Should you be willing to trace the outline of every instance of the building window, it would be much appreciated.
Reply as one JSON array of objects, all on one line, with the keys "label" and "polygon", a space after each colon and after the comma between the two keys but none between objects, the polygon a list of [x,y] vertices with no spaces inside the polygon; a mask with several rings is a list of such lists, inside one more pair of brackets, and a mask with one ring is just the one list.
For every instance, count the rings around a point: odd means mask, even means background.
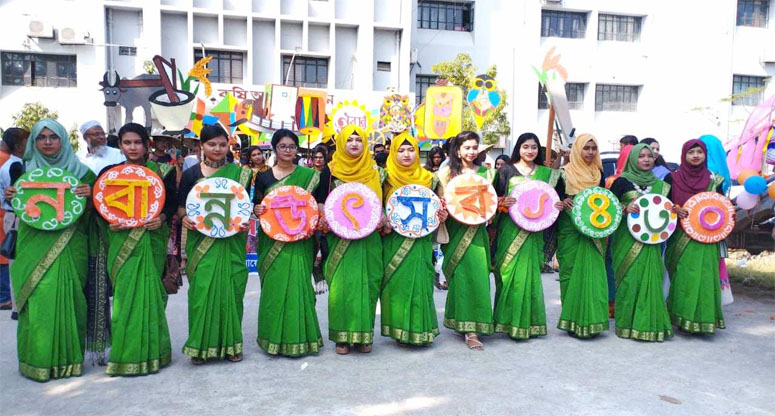
[{"label": "building window", "polygon": [[[572,110],[583,109],[584,94],[586,86],[585,83],[565,83],[565,90],[568,103],[568,108]],[[544,89],[539,83],[538,109],[548,109],[549,107],[548,100]]]},{"label": "building window", "polygon": [[738,75],[733,75],[733,95],[748,93],[743,96],[733,100],[732,105],[743,105],[754,106],[762,103],[763,91],[765,87],[765,78],[763,77]]},{"label": "building window", "polygon": [[283,58],[283,76],[287,76],[287,84],[300,87],[323,88],[327,88],[328,84],[328,70],[327,66],[328,62],[326,59],[305,57],[296,56],[293,60],[293,70],[288,71],[291,64],[292,56],[286,54]]},{"label": "building window", "polygon": [[244,54],[239,52],[212,50],[205,50],[204,56],[201,49],[194,49],[194,63],[206,56],[213,56],[212,60],[208,63],[207,67],[213,71],[207,77],[212,82],[218,83],[239,84],[243,84],[243,66]]},{"label": "building window", "polygon": [[450,2],[428,1],[419,0],[417,13],[418,19],[418,28],[425,29],[460,31],[473,31],[473,4],[469,2]]},{"label": "building window", "polygon": [[136,56],[137,54],[137,49],[136,47],[126,46],[120,46],[119,49],[119,55],[122,56]]},{"label": "building window", "polygon": [[634,42],[639,41],[641,29],[641,17],[604,14],[599,14],[598,41],[617,41]]},{"label": "building window", "polygon": [[737,5],[737,26],[749,26],[766,28],[768,24],[769,0],[738,0]]},{"label": "building window", "polygon": [[596,88],[595,103],[595,111],[636,111],[639,92],[639,86],[625,85],[615,85],[597,84]]},{"label": "building window", "polygon": [[391,72],[391,62],[378,61],[377,64],[377,71],[387,72]]},{"label": "building window", "polygon": [[541,37],[583,38],[585,36],[586,28],[587,13],[579,12],[573,12],[549,10],[542,10],[542,16]]},{"label": "building window", "polygon": [[2,85],[17,86],[62,87],[77,87],[76,66],[76,55],[54,55],[8,52],[3,52],[1,57],[2,63]]},{"label": "building window", "polygon": [[416,105],[419,105],[420,103],[424,103],[425,94],[428,87],[435,85],[435,83],[438,77],[434,75],[416,75],[416,86],[415,90],[416,96]]}]

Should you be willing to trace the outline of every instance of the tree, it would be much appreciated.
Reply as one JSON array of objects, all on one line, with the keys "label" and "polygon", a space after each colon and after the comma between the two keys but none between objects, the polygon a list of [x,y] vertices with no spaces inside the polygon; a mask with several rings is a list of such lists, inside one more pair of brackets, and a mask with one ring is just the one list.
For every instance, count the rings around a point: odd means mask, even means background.
[{"label": "tree", "polygon": [[[453,61],[441,62],[432,66],[432,71],[442,79],[446,79],[452,84],[460,87],[463,91],[463,98],[467,96],[471,84],[479,72],[472,62],[470,55],[466,53],[459,53]],[[501,97],[501,102],[485,120],[482,126],[481,136],[485,144],[497,143],[500,137],[509,136],[511,132],[510,123],[504,109],[507,104],[507,93],[498,87],[498,92]],[[464,101],[463,112],[463,130],[478,131],[474,120],[473,111],[468,104]],[[487,69],[486,74],[497,80],[497,67],[493,65]]]},{"label": "tree", "polygon": [[[58,112],[50,110],[39,102],[34,103],[25,103],[21,110],[12,116],[13,124],[15,127],[22,128],[31,132],[32,128],[37,121],[47,118],[58,120]],[[74,152],[78,152],[79,146],[77,131],[78,131],[77,127],[74,123],[68,132],[68,138],[72,146]]]}]

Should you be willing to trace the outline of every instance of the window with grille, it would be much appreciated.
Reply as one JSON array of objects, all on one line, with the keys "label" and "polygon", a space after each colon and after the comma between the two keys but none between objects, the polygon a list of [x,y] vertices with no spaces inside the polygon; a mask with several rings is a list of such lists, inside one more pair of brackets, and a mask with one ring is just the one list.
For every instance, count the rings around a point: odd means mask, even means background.
[{"label": "window with grille", "polygon": [[460,31],[473,31],[473,4],[469,2],[451,2],[429,1],[418,0],[417,12],[418,20],[418,28],[425,29]]},{"label": "window with grille", "polygon": [[550,10],[542,10],[541,37],[585,38],[587,13]]},{"label": "window with grille", "polygon": [[[565,83],[565,90],[569,109],[573,110],[582,109],[583,107],[584,95],[586,84],[584,83]],[[544,88],[539,83],[538,109],[548,109],[549,105]]]},{"label": "window with grille", "polygon": [[220,83],[239,84],[243,84],[243,69],[244,53],[240,52],[211,50],[205,50],[205,55],[202,55],[202,48],[194,49],[194,63],[206,56],[213,56],[212,60],[206,66],[213,71],[207,76],[211,82]]},{"label": "window with grille", "polygon": [[733,75],[733,94],[740,94],[747,93],[747,94],[732,101],[732,105],[745,105],[754,106],[760,104],[763,98],[763,89],[765,86],[765,78],[763,77],[738,75]]},{"label": "window with grille", "polygon": [[287,84],[300,87],[321,88],[327,88],[328,84],[328,76],[327,59],[296,56],[293,60],[293,68],[289,73],[288,71],[291,64],[292,56],[287,55],[283,57],[283,76],[287,76]]},{"label": "window with grille", "polygon": [[392,71],[391,70],[391,62],[379,61],[377,63],[377,71],[388,72]]},{"label": "window with grille", "polygon": [[637,111],[637,105],[639,93],[639,86],[627,85],[615,85],[597,84],[595,94],[595,111]]},{"label": "window with grille", "polygon": [[3,52],[1,56],[2,64],[2,85],[17,86],[60,87],[77,87],[76,64],[76,55],[54,55],[10,52]]},{"label": "window with grille", "polygon": [[603,14],[600,14],[598,21],[598,41],[617,41],[634,42],[639,41],[640,37],[642,17]]},{"label": "window with grille", "polygon": [[415,90],[416,96],[416,101],[417,105],[424,102],[425,95],[427,88],[434,85],[438,77],[434,75],[416,75],[416,86]]},{"label": "window with grille", "polygon": [[768,26],[769,0],[738,0],[737,5],[737,26],[749,26],[765,28]]},{"label": "window with grille", "polygon": [[137,54],[137,49],[136,47],[128,46],[120,46],[119,49],[119,55],[122,56],[136,56]]}]

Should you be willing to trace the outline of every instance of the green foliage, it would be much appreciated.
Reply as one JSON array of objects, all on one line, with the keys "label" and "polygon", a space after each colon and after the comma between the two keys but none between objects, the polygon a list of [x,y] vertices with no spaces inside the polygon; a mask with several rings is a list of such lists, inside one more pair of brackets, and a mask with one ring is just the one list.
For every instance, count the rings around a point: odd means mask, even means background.
[{"label": "green foliage", "polygon": [[[439,78],[446,79],[452,84],[460,87],[463,91],[464,102],[463,111],[463,130],[478,131],[474,120],[473,111],[465,100],[471,84],[479,72],[472,62],[470,55],[466,53],[459,53],[453,61],[440,62],[431,68],[434,73],[438,74]],[[501,97],[501,103],[485,120],[482,126],[481,135],[485,144],[492,144],[497,142],[499,138],[510,135],[511,129],[507,114],[504,109],[507,104],[507,93],[502,89],[498,88],[498,92]],[[497,81],[497,66],[491,65],[485,73]]]},{"label": "green foliage", "polygon": [[[33,103],[25,103],[20,111],[16,113],[12,116],[13,126],[21,128],[31,132],[33,125],[40,120],[47,118],[57,120],[59,115],[57,111],[53,111],[44,106],[39,102]],[[73,148],[73,152],[78,151],[79,147],[77,126],[74,123],[68,131],[68,138]]]}]

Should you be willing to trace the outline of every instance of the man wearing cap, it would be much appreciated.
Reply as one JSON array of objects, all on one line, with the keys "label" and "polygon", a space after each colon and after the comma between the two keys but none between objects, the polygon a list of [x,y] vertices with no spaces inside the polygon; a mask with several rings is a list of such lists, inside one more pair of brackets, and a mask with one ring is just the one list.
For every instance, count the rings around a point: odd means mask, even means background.
[{"label": "man wearing cap", "polygon": [[87,144],[88,153],[84,156],[80,160],[93,171],[97,176],[105,167],[124,162],[126,159],[119,149],[106,146],[107,142],[106,135],[103,128],[98,121],[93,120],[82,124],[79,129],[83,138]]}]

